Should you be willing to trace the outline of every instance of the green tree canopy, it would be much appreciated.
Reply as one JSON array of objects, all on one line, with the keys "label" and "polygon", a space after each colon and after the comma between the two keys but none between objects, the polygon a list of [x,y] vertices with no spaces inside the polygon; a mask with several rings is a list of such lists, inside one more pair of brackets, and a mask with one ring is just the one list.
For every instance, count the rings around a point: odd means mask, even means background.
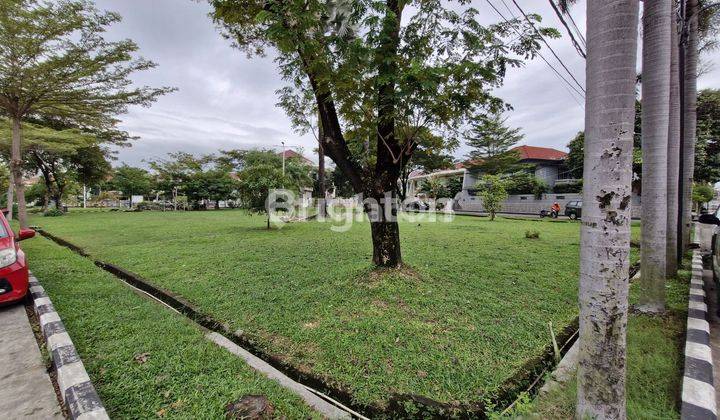
[{"label": "green tree canopy", "polygon": [[123,164],[122,166],[115,168],[112,175],[112,179],[108,183],[108,187],[114,190],[121,191],[125,197],[130,197],[133,195],[148,195],[152,190],[152,179],[148,171],[142,168],[134,167]]},{"label": "green tree canopy", "polygon": [[703,183],[694,183],[692,189],[692,201],[698,204],[702,204],[706,203],[710,201],[714,198],[715,194],[714,188],[711,185]]},{"label": "green tree canopy", "polygon": [[[66,193],[69,186],[76,182],[100,182],[108,172],[109,166],[104,153],[99,146],[99,140],[96,135],[76,128],[56,129],[38,124],[24,123],[22,127],[25,134],[25,153],[23,165],[26,173],[31,174],[40,173],[47,193],[55,202],[56,208],[62,208],[62,200]],[[8,160],[11,153],[11,134],[12,129],[10,121],[6,119],[0,119],[0,151]],[[48,204],[45,199],[44,205]]]},{"label": "green tree canopy", "polygon": [[401,199],[405,199],[407,194],[407,186],[410,174],[414,171],[422,171],[426,173],[430,173],[439,170],[453,168],[453,157],[451,153],[458,148],[459,142],[457,138],[453,137],[446,137],[435,135],[425,128],[419,130],[415,135],[417,139],[418,146],[401,171],[399,186],[400,187],[399,194]]},{"label": "green tree canopy", "polygon": [[707,183],[715,183],[720,181],[720,90],[714,89],[706,89],[699,92],[697,105],[697,138],[695,154],[695,161],[694,178],[696,182]]}]

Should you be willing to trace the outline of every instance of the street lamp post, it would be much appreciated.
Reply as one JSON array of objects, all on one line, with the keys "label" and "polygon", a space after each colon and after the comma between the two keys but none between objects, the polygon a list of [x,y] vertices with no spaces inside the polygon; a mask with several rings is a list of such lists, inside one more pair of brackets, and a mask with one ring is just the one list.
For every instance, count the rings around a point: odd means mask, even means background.
[{"label": "street lamp post", "polygon": [[285,175],[285,141],[281,142],[282,146],[282,170],[283,178]]}]

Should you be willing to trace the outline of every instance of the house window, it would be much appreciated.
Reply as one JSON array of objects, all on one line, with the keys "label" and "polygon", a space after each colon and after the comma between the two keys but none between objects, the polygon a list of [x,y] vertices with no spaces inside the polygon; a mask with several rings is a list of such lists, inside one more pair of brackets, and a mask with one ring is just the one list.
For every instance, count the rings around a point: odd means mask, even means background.
[{"label": "house window", "polygon": [[557,195],[559,196],[556,196],[556,199],[560,200],[565,199],[565,196],[561,195]]},{"label": "house window", "polygon": [[523,200],[527,200],[527,197],[523,196],[521,196],[520,199]]}]

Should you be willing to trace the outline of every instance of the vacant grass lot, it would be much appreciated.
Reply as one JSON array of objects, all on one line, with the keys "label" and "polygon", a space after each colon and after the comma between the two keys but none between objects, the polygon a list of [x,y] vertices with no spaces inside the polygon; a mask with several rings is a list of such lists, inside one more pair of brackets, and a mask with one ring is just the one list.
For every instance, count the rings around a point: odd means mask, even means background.
[{"label": "vacant grass lot", "polygon": [[[383,406],[390,394],[417,394],[445,402],[477,402],[490,395],[528,360],[538,355],[550,341],[548,322],[552,321],[557,332],[577,316],[577,298],[579,223],[534,221],[457,217],[453,223],[402,223],[401,232],[404,259],[411,269],[380,273],[372,272],[369,224],[357,223],[347,232],[334,232],[326,222],[295,223],[278,230],[264,230],[265,218],[236,211],[185,213],[76,213],[57,218],[35,217],[31,222],[84,248],[95,257],[121,266],[181,296],[255,341],[269,353],[283,357],[289,363],[352,392],[357,403]],[[526,230],[538,230],[540,239],[525,239]],[[30,260],[43,258],[30,247]]]},{"label": "vacant grass lot", "polygon": [[22,243],[31,258],[32,269],[51,298],[78,350],[98,392],[112,418],[223,418],[225,405],[247,394],[266,395],[274,406],[276,415],[291,418],[318,417],[301,400],[272,381],[255,372],[237,357],[204,339],[202,331],[183,317],[148,299],[137,295],[129,288],[87,260],[43,238],[36,238]]}]

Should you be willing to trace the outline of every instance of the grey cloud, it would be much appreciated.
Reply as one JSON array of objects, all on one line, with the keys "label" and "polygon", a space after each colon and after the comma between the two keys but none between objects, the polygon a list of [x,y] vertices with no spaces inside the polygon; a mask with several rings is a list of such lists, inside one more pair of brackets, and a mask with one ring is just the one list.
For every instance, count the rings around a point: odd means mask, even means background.
[{"label": "grey cloud", "polygon": [[[208,15],[210,8],[206,1],[176,0],[96,0],[98,7],[119,12],[125,19],[108,31],[110,39],[132,38],[140,47],[141,55],[159,63],[158,68],[135,76],[135,82],[142,85],[179,87],[179,91],[160,99],[151,109],[135,108],[122,117],[122,127],[141,138],[133,147],[119,150],[118,159],[133,165],[142,164],[143,159],[162,157],[168,152],[182,150],[198,154],[215,152],[222,148],[245,147],[275,147],[283,141],[290,145],[303,147],[308,157],[316,145],[312,135],[297,136],[283,111],[275,106],[277,99],[274,91],[283,86],[272,56],[248,59],[244,53],[232,48],[228,40],[223,39]],[[514,106],[514,111],[509,114],[511,125],[522,127],[526,137],[523,143],[562,149],[584,125],[584,110],[572,98],[549,68],[539,58],[518,69],[510,69],[504,86],[495,93]],[[568,37],[549,42],[580,82],[584,83],[584,60],[575,52]],[[541,14],[544,26],[562,27],[547,2],[534,0],[518,1],[526,12]],[[472,5],[481,11],[484,24],[500,20],[483,0],[475,0]],[[720,70],[715,70],[700,80],[700,87],[717,87],[720,80]],[[573,11],[576,22],[584,30],[584,4],[580,1]],[[560,66],[544,47],[543,54],[561,71]],[[468,151],[464,146],[455,154],[460,158]]]}]

